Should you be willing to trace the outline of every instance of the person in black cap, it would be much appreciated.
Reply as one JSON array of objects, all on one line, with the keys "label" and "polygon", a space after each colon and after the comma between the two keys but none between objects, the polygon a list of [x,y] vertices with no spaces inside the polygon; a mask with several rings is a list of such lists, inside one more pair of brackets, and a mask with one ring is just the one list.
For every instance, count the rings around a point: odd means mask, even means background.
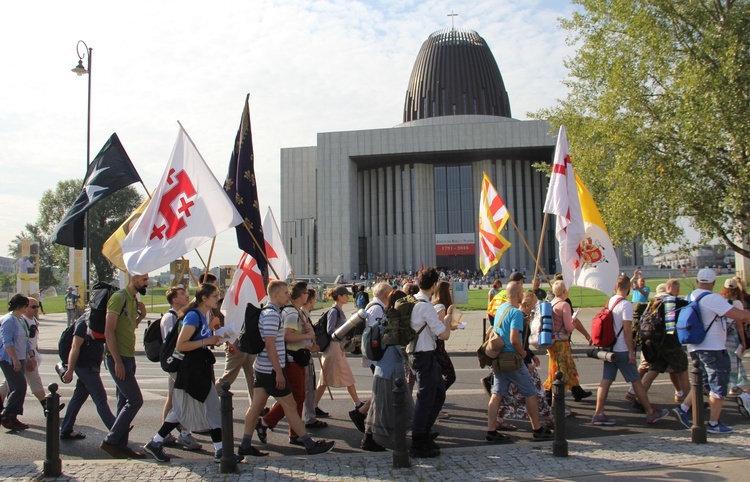
[{"label": "person in black cap", "polygon": [[[365,404],[359,399],[355,385],[354,377],[350,366],[341,347],[341,342],[332,339],[322,356],[322,371],[316,393],[316,405],[319,403],[327,387],[346,387],[355,405],[354,409],[358,409]],[[333,306],[328,312],[327,321],[327,331],[330,337],[339,328],[346,323],[347,319],[342,306],[348,302],[351,294],[345,286],[339,286],[328,291],[328,295],[334,302]]]}]

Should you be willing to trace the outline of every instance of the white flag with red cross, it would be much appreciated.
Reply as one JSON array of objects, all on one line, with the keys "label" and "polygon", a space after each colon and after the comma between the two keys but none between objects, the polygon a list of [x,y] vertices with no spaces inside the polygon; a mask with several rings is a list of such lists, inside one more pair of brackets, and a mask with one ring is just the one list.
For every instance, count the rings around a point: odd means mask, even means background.
[{"label": "white flag with red cross", "polygon": [[233,323],[237,326],[243,326],[245,312],[248,302],[258,307],[267,297],[262,275],[258,267],[257,262],[253,257],[243,252],[237,266],[230,286],[225,293],[224,299],[221,308],[220,308],[225,317],[225,325]]},{"label": "white flag with red cross", "polygon": [[241,223],[242,218],[207,165],[181,124],[180,129],[168,164],[149,205],[135,225],[122,242],[123,259],[130,274],[144,274],[166,265],[210,240],[216,235]]}]

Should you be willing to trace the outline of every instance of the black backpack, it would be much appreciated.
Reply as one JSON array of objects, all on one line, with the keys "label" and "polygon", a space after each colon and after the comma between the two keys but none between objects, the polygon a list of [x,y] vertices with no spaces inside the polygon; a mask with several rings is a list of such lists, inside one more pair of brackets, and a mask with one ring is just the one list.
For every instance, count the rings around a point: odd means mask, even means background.
[{"label": "black backpack", "polygon": [[[85,324],[86,320],[84,316],[81,316],[72,324],[64,329],[60,336],[58,343],[58,354],[63,365],[67,367],[69,355],[72,347],[72,343],[76,326],[79,321]],[[87,335],[85,343],[89,343],[89,338]]]},{"label": "black backpack", "polygon": [[243,325],[238,337],[238,347],[242,352],[254,355],[261,353],[265,347],[265,342],[260,332],[259,322],[262,312],[267,309],[276,310],[270,306],[259,308],[248,302],[246,309]]},{"label": "black backpack", "polygon": [[[152,362],[160,362],[160,354],[162,345],[164,341],[162,338],[161,329],[161,323],[162,317],[158,318],[158,319],[151,321],[145,330],[143,340],[144,350],[148,359]],[[177,316],[177,312],[171,308],[168,312]]]},{"label": "black backpack", "polygon": [[642,344],[648,341],[657,342],[662,342],[666,332],[664,314],[664,304],[662,299],[657,298],[648,302],[648,304],[640,317],[639,333]]},{"label": "black backpack", "polygon": [[[380,361],[384,354],[386,348],[382,342],[382,337],[385,327],[385,312],[382,317],[377,319],[373,325],[364,327],[361,340],[361,352],[364,358],[374,361]],[[366,306],[365,311],[376,303],[373,301]]]},{"label": "black backpack", "polygon": [[[105,343],[105,335],[104,335],[106,323],[107,305],[113,293],[118,292],[117,288],[104,282],[98,282],[93,286],[89,304],[84,316],[87,316],[88,326],[94,341]],[[125,311],[126,301],[126,297],[125,293],[121,293],[123,300],[123,306],[120,312],[120,316]]]},{"label": "black backpack", "polygon": [[327,320],[329,312],[334,308],[330,308],[324,312],[319,318],[317,322],[313,324],[316,342],[319,347],[321,352],[325,351],[329,345],[331,341],[331,337],[328,333],[327,328],[328,320]]},{"label": "black backpack", "polygon": [[[176,344],[181,328],[183,318],[179,318],[177,322],[164,339],[160,349],[159,360],[161,367],[165,372],[172,373],[176,373],[179,369],[181,362],[183,358],[183,354],[176,350]],[[198,311],[194,309],[190,311]]]}]

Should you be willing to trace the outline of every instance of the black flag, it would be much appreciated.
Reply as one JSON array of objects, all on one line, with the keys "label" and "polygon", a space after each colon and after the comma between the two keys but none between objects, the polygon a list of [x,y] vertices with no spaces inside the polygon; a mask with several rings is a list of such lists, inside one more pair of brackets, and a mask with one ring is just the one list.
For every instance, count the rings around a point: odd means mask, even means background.
[{"label": "black flag", "polygon": [[[258,196],[254,167],[254,158],[249,111],[249,93],[246,100],[229,165],[228,173],[224,185],[224,189],[242,217],[247,228],[242,224],[236,225],[236,231],[239,248],[254,258],[261,273],[265,276],[267,272],[267,261],[258,245],[265,251],[265,244],[259,207]],[[248,231],[252,232],[255,242]]]},{"label": "black flag", "polygon": [[113,133],[88,168],[82,190],[72,207],[70,207],[50,238],[51,242],[80,249],[85,245],[84,214],[99,201],[119,190],[133,183],[141,181],[140,177],[123,147],[117,135]]}]

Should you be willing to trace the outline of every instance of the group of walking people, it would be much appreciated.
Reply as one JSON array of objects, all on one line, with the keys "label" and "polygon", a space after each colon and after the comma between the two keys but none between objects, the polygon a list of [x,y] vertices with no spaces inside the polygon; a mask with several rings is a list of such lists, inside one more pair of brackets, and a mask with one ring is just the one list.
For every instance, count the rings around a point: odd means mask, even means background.
[{"label": "group of walking people", "polygon": [[[85,316],[76,322],[67,368],[61,376],[65,383],[78,379],[61,426],[62,440],[85,439],[85,433],[74,430],[75,420],[84,402],[90,395],[108,432],[99,447],[114,458],[144,458],[144,451],[162,463],[170,460],[163,447],[176,444],[189,451],[202,448],[192,433],[209,433],[217,463],[223,456],[219,400],[223,382],[233,383],[243,369],[251,401],[245,416],[242,439],[236,458],[267,456],[252,439],[266,445],[268,433],[285,417],[289,426],[289,443],[303,447],[308,454],[327,453],[336,443],[313,438],[309,431],[325,430],[327,413],[318,406],[329,387],[346,389],[354,404],[348,416],[363,435],[360,447],[370,452],[391,449],[397,419],[411,431],[413,457],[435,457],[441,455],[434,426],[443,411],[447,391],[457,377],[444,343],[461,320],[451,298],[450,285],[432,268],[419,271],[417,282],[395,289],[385,281],[373,286],[372,299],[365,306],[367,326],[382,323],[387,313],[406,297],[413,303],[410,324],[416,335],[408,346],[386,346],[379,360],[363,359],[363,365],[373,372],[372,389],[365,401],[360,398],[342,341],[333,334],[348,322],[343,308],[353,294],[344,286],[333,287],[326,295],[334,302],[321,319],[331,340],[322,352],[318,346],[311,316],[317,293],[304,282],[269,281],[267,291],[270,301],[262,308],[258,324],[264,347],[257,355],[246,354],[214,332],[221,325],[220,296],[214,277],[204,276],[192,299],[181,285],[166,291],[170,309],[159,321],[164,339],[173,330],[178,330],[174,356],[181,359],[177,371],[167,374],[168,393],[161,426],[141,451],[130,449],[128,436],[143,400],[135,373],[135,331],[147,311],[136,295],[145,293],[149,275],[132,275],[126,287],[112,295],[107,308],[105,344],[91,342]],[[740,358],[746,346],[747,296],[736,278],[727,280],[720,294],[711,294],[716,276],[711,270],[701,270],[697,277],[698,288],[689,297],[703,296],[699,305],[706,321],[707,341],[683,349],[676,340],[675,312],[687,303],[679,297],[679,280],[670,280],[657,288],[655,300],[662,302],[668,340],[658,357],[636,367],[632,301],[627,300],[633,286],[648,299],[642,280],[621,276],[608,303],[617,336],[610,359],[604,362],[592,425],[613,425],[617,422],[604,412],[610,386],[619,371],[632,386],[626,397],[645,411],[647,423],[654,423],[671,412],[651,406],[647,391],[658,374],[670,371],[675,385],[675,401],[681,404],[672,411],[681,424],[690,426],[689,385],[685,383],[688,356],[702,364],[711,412],[707,428],[712,433],[732,432],[718,420],[725,398],[735,395],[741,412],[750,417],[750,384]],[[512,441],[504,432],[518,430],[510,421],[526,418],[532,423],[532,440],[552,439],[551,390],[555,372],[562,371],[565,387],[577,402],[593,394],[582,388],[570,344],[573,331],[578,331],[590,345],[593,340],[576,315],[563,279],[553,281],[549,296],[535,282],[530,291],[523,291],[524,275],[516,271],[505,288],[497,281],[489,295],[490,334],[500,340],[502,358],[519,358],[517,366],[495,370],[482,382],[489,396],[486,442],[505,443]],[[0,365],[6,380],[0,388],[3,427],[22,431],[27,426],[19,420],[28,383],[46,411],[43,386],[38,378],[38,321],[35,316],[38,301],[16,294],[8,304],[9,313],[0,319]],[[538,301],[551,302],[554,342],[547,350],[549,361],[546,381],[539,376],[540,359],[529,344],[530,321]],[[103,360],[116,385],[117,409],[111,412],[99,372]],[[404,412],[397,417],[393,403],[393,391],[399,377],[407,383]],[[226,343],[225,371],[216,381],[212,348]],[[321,360],[321,372],[315,373],[315,357]],[[276,402],[267,408],[268,397]]]}]

